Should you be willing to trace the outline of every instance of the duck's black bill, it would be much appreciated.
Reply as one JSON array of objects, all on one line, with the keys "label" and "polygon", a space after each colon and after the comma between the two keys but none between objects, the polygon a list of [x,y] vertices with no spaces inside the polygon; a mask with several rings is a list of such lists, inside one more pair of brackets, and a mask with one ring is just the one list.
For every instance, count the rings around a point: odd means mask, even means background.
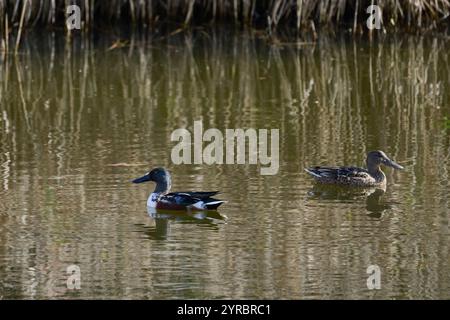
[{"label": "duck's black bill", "polygon": [[404,169],[404,167],[389,159],[387,159],[384,161],[385,165],[389,166],[395,169],[402,170]]},{"label": "duck's black bill", "polygon": [[149,175],[145,175],[145,176],[138,178],[132,181],[132,182],[138,184],[136,183],[141,183],[150,181],[150,179]]}]

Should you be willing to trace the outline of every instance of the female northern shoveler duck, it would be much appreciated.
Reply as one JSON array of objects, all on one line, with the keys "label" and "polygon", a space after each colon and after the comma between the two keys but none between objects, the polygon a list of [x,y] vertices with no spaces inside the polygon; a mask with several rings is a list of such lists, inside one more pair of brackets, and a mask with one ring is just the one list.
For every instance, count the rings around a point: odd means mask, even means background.
[{"label": "female northern shoveler duck", "polygon": [[368,153],[366,161],[367,169],[355,167],[322,167],[318,166],[305,169],[306,173],[307,172],[315,178],[317,182],[327,184],[344,185],[362,187],[382,187],[386,185],[386,176],[380,168],[381,164],[398,169],[403,169],[403,167],[388,158],[383,151],[372,151]]},{"label": "female northern shoveler duck", "polygon": [[155,182],[156,184],[155,190],[150,195],[147,201],[147,207],[152,208],[170,210],[216,210],[224,201],[215,199],[211,197],[217,194],[217,191],[211,192],[178,192],[168,193],[171,187],[171,177],[168,171],[164,168],[155,168],[145,175],[132,181],[134,183],[141,183],[151,181]]}]

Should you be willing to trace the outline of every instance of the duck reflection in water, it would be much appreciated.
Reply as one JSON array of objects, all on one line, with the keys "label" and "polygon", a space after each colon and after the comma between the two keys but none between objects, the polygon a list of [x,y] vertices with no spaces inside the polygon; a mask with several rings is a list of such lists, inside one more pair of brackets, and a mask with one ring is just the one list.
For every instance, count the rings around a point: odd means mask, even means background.
[{"label": "duck reflection in water", "polygon": [[227,217],[215,211],[200,211],[184,212],[178,211],[160,210],[155,208],[147,207],[147,211],[151,221],[151,225],[139,225],[140,230],[149,238],[155,240],[165,240],[170,236],[172,223],[193,224],[210,229],[217,230],[219,229],[219,225],[226,222]]},{"label": "duck reflection in water", "polygon": [[335,186],[315,184],[313,188],[307,193],[312,199],[325,200],[337,200],[338,202],[349,203],[355,203],[364,199],[366,200],[366,208],[369,217],[380,219],[382,216],[385,210],[392,208],[392,203],[386,202],[382,200],[382,196],[386,193],[386,188],[350,188]]}]

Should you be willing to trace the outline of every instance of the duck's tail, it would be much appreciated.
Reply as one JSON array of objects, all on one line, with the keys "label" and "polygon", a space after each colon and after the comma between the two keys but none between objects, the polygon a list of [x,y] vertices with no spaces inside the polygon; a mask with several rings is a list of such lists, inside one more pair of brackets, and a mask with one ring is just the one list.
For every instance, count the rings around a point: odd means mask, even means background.
[{"label": "duck's tail", "polygon": [[222,204],[226,202],[226,201],[211,199],[209,199],[214,201],[209,201],[204,203],[204,207],[209,210],[215,210]]},{"label": "duck's tail", "polygon": [[320,173],[320,171],[316,170],[313,168],[304,168],[305,171],[312,176],[316,178],[320,178],[323,176]]}]

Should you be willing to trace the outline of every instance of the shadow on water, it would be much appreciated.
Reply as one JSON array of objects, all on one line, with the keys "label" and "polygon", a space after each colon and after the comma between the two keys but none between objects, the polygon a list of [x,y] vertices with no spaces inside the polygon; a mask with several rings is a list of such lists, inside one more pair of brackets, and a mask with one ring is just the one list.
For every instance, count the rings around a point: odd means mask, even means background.
[{"label": "shadow on water", "polygon": [[388,202],[383,199],[383,195],[386,193],[386,189],[378,188],[359,188],[335,186],[315,184],[308,192],[308,196],[312,199],[315,199],[321,201],[325,200],[328,201],[336,201],[344,203],[357,203],[365,201],[366,205],[367,215],[372,218],[380,219],[385,211],[393,208],[393,205],[397,202]]},{"label": "shadow on water", "polygon": [[216,211],[208,211],[182,212],[162,210],[158,210],[148,207],[147,211],[150,218],[150,225],[136,224],[137,228],[136,232],[142,232],[148,238],[152,240],[166,240],[170,237],[171,231],[171,226],[173,223],[188,224],[193,224],[199,227],[206,227],[210,229],[217,230],[219,225],[225,223],[228,218]]}]

